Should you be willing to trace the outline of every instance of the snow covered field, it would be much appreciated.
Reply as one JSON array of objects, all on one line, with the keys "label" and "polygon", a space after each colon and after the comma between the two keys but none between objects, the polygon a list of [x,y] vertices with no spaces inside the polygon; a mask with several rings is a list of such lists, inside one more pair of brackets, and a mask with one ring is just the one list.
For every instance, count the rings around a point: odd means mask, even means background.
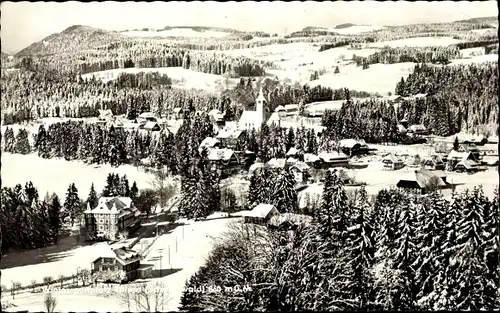
[{"label": "snow covered field", "polygon": [[190,28],[176,28],[174,29],[158,31],[132,31],[122,32],[123,35],[133,37],[177,37],[200,38],[218,38],[225,37],[231,34],[227,32],[211,31],[210,30],[204,31],[197,31]]},{"label": "snow covered field", "polygon": [[136,74],[140,72],[157,72],[161,74],[165,74],[172,79],[172,86],[176,88],[196,89],[213,91],[217,89],[219,83],[223,81],[222,76],[218,75],[192,71],[181,67],[169,67],[165,68],[138,68],[116,69],[90,73],[82,75],[82,79],[90,79],[94,74],[97,79],[101,79],[105,82],[115,79],[122,73]]},{"label": "snow covered field", "polygon": [[333,31],[339,34],[346,35],[357,34],[362,33],[371,32],[385,28],[384,26],[366,25],[355,25],[350,27],[338,29],[330,29]]},{"label": "snow covered field", "polygon": [[393,48],[406,46],[411,47],[439,46],[446,46],[458,43],[463,41],[459,40],[449,37],[413,37],[415,38],[410,38],[388,41],[377,42],[369,44],[371,48],[381,48],[385,46],[393,47]]},{"label": "snow covered field", "polygon": [[93,182],[97,192],[102,191],[106,182],[106,178],[109,173],[117,173],[121,176],[126,174],[131,184],[135,180],[139,189],[148,188],[153,178],[153,174],[145,173],[130,165],[124,165],[114,168],[109,165],[88,165],[78,161],[67,161],[63,159],[43,159],[33,154],[26,155],[2,153],[2,169],[1,174],[2,186],[14,187],[15,184],[19,183],[23,185],[28,181],[32,181],[38,189],[40,197],[43,198],[46,192],[50,193],[55,192],[61,199],[65,198],[66,191],[70,183],[75,183],[81,198],[86,198],[90,190],[90,187]]}]

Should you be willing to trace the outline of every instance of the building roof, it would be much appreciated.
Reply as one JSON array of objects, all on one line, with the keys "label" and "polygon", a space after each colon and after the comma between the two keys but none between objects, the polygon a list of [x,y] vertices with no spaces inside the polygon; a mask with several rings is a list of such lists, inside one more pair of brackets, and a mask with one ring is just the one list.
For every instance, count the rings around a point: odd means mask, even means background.
[{"label": "building roof", "polygon": [[146,123],[143,128],[147,130],[153,130],[155,128],[160,128],[159,124],[156,122],[155,122],[150,121]]},{"label": "building roof", "polygon": [[222,114],[221,113],[218,109],[213,109],[209,111],[208,114],[210,116],[214,116],[218,114]]},{"label": "building roof", "polygon": [[433,180],[435,185],[436,183],[436,187],[443,187],[447,184],[444,182],[442,174],[436,175],[435,173],[422,169],[419,170],[417,170],[405,173],[406,175],[399,180],[398,185],[400,187],[404,187],[405,183],[412,182],[416,183],[421,189],[429,187]]},{"label": "building roof", "polygon": [[233,155],[235,155],[233,150],[231,149],[224,148],[224,149],[213,148],[208,150],[208,159],[212,161],[218,161],[220,160],[225,161],[229,161]]},{"label": "building roof", "polygon": [[311,163],[313,163],[321,160],[320,157],[314,154],[313,154],[308,153],[304,154],[304,162]]},{"label": "building roof", "polygon": [[99,117],[113,117],[113,114],[111,110],[107,109],[108,110],[99,110]]},{"label": "building roof", "polygon": [[275,108],[274,112],[281,112],[286,111],[285,107],[281,105],[279,105],[279,106]]},{"label": "building roof", "polygon": [[263,94],[263,92],[262,88],[260,88],[258,96],[256,100],[257,101],[263,101],[265,102],[266,100]]},{"label": "building roof", "polygon": [[179,107],[177,107],[173,109],[173,112],[177,114],[181,112],[182,110],[183,112],[183,109]]},{"label": "building roof", "polygon": [[288,222],[295,225],[302,224],[308,224],[312,221],[312,217],[307,215],[291,213],[281,213],[283,214],[276,215],[271,218],[269,222],[272,225],[279,226],[283,224],[284,223]]},{"label": "building roof", "polygon": [[453,150],[449,153],[448,157],[449,161],[450,159],[459,160],[466,160],[470,157],[471,153],[469,152],[461,152],[454,150]]},{"label": "building roof", "polygon": [[444,163],[442,159],[439,155],[433,155],[426,157],[424,160],[424,162],[429,162],[429,161],[435,164],[442,164]]},{"label": "building roof", "polygon": [[477,167],[478,165],[475,161],[465,159],[467,160],[462,160],[455,166],[462,166],[466,168],[467,169],[471,169]]},{"label": "building roof", "polygon": [[325,162],[331,162],[341,160],[348,160],[348,156],[346,154],[334,151],[335,152],[321,152],[319,155],[320,158]]},{"label": "building roof", "polygon": [[249,169],[249,172],[250,174],[254,172],[255,170],[266,167],[266,164],[265,164],[261,162],[257,162],[253,164],[252,164]]},{"label": "building roof", "polygon": [[134,250],[130,249],[126,247],[120,247],[122,248],[115,249],[114,252],[116,255],[117,260],[123,265],[129,264],[138,260],[141,260],[142,258],[140,254]]},{"label": "building roof", "polygon": [[393,154],[388,154],[383,158],[383,162],[386,163],[402,163],[404,162]]},{"label": "building roof", "polygon": [[275,206],[271,204],[267,204],[261,203],[262,204],[258,204],[251,212],[250,215],[246,215],[249,216],[261,218],[267,218],[270,214],[271,212],[275,211],[275,213],[279,213],[275,207]]},{"label": "building roof", "polygon": [[273,112],[269,118],[267,122],[267,125],[270,126],[274,123],[282,120],[281,116],[277,112]]},{"label": "building roof", "polygon": [[426,131],[426,129],[424,125],[420,124],[415,124],[417,125],[411,125],[409,128],[409,130],[414,132],[419,131]]},{"label": "building roof", "polygon": [[347,148],[351,149],[358,145],[362,146],[361,145],[357,140],[353,139],[344,139],[339,141],[339,146],[343,148]]},{"label": "building roof", "polygon": [[243,112],[239,120],[240,124],[252,124],[259,123],[260,120],[262,123],[262,117],[261,112],[257,111],[243,111]]},{"label": "building roof", "polygon": [[212,148],[216,145],[220,143],[220,140],[216,138],[210,137],[206,137],[201,143],[199,147],[200,151],[203,147]]},{"label": "building roof", "polygon": [[298,104],[288,104],[284,106],[285,110],[288,112],[294,111],[298,110]]},{"label": "building roof", "polygon": [[132,212],[139,211],[133,205],[131,198],[127,197],[100,197],[97,206],[92,210],[88,205],[86,213],[99,214],[116,214],[126,212]]},{"label": "building roof", "polygon": [[220,113],[216,113],[218,114],[213,115],[213,119],[216,121],[223,121],[224,119],[224,115]]},{"label": "building roof", "polygon": [[274,158],[267,162],[267,164],[272,168],[284,168],[286,164],[286,159],[284,158]]},{"label": "building roof", "polygon": [[291,147],[286,154],[288,156],[292,156],[298,154],[299,151],[294,147]]},{"label": "building roof", "polygon": [[216,138],[221,139],[225,139],[232,138],[237,139],[242,134],[242,130],[230,129],[223,129],[217,134]]},{"label": "building roof", "polygon": [[142,118],[148,118],[155,117],[155,115],[151,112],[144,112],[142,113],[137,117]]},{"label": "building roof", "polygon": [[397,125],[398,131],[402,133],[407,131],[407,130],[403,125],[399,124]]},{"label": "building roof", "polygon": [[305,162],[299,161],[297,162],[296,162],[291,166],[292,170],[293,168],[297,168],[299,171],[303,172],[309,170],[310,167]]}]

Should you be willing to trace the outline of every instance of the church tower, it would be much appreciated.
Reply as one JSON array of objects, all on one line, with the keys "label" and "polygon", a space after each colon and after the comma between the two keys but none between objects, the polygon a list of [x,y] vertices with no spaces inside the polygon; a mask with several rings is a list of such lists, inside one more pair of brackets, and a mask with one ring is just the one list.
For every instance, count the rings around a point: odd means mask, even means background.
[{"label": "church tower", "polygon": [[260,120],[260,123],[264,122],[266,120],[265,115],[265,110],[266,100],[263,94],[262,87],[259,92],[259,94],[256,100],[256,111],[258,112],[258,116]]}]

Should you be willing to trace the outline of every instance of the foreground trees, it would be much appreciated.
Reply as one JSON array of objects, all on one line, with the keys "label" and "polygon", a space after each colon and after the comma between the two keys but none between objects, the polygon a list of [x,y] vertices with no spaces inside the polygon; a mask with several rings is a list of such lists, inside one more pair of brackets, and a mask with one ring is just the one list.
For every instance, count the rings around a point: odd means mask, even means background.
[{"label": "foreground trees", "polygon": [[[369,200],[364,189],[350,202],[336,173],[330,173],[326,179],[322,205],[311,224],[305,224],[292,231],[271,230],[257,225],[236,223],[226,236],[215,248],[205,264],[186,284],[179,309],[188,311],[207,310],[235,311],[240,310],[371,310],[375,309],[402,310],[451,310],[455,309],[486,310],[498,309],[500,304],[498,294],[498,199],[487,199],[480,188],[461,194],[454,194],[451,200],[447,200],[437,193],[426,196],[413,195],[394,190],[382,190],[375,199]],[[222,293],[200,293],[189,291],[189,287],[195,287],[204,284],[222,286]],[[494,222],[486,222],[495,215]],[[241,288],[226,288],[237,285]]]}]

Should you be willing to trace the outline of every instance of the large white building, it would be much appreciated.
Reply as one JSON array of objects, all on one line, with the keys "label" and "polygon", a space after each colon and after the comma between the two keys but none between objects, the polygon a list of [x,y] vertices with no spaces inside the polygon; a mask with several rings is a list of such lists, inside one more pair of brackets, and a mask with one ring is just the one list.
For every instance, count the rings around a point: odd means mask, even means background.
[{"label": "large white building", "polygon": [[246,130],[255,129],[260,129],[261,125],[267,120],[265,107],[267,102],[263,94],[262,89],[260,89],[258,97],[256,100],[256,111],[244,111],[240,117],[239,126],[240,129],[248,129]]}]

